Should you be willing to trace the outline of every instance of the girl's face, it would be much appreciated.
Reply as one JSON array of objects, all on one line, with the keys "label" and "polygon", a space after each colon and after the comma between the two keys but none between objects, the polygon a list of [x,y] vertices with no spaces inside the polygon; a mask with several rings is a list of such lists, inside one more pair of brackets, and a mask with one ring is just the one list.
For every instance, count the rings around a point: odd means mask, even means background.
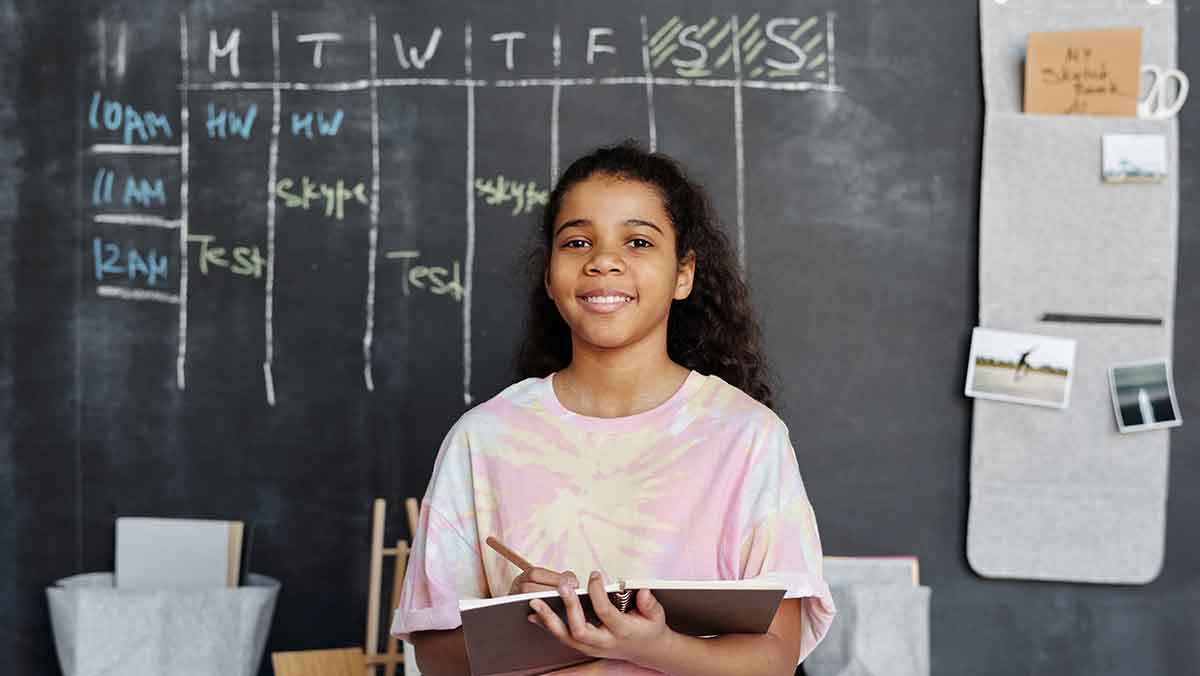
[{"label": "girl's face", "polygon": [[598,174],[572,186],[563,197],[552,236],[550,260],[545,279],[546,290],[572,332],[573,344],[603,349],[617,349],[660,340],[665,351],[667,323],[672,300],[686,298],[692,289],[695,259],[690,255],[682,262],[677,258],[675,232],[658,192],[650,184]]}]

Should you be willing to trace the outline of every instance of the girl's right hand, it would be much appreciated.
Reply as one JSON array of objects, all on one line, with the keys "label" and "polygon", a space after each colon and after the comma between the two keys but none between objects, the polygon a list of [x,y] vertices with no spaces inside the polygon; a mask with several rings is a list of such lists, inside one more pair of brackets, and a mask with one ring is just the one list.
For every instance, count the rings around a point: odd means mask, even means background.
[{"label": "girl's right hand", "polygon": [[575,574],[569,570],[558,572],[538,567],[533,567],[517,576],[511,584],[509,594],[518,594],[532,592],[556,590],[561,584],[566,583],[576,590],[580,586]]}]

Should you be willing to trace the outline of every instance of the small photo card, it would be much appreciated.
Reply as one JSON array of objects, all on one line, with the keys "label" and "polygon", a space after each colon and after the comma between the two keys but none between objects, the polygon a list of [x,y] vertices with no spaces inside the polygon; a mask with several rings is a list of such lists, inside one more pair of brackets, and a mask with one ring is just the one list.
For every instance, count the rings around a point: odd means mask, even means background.
[{"label": "small photo card", "polygon": [[1113,404],[1119,431],[1125,433],[1181,426],[1182,422],[1175,394],[1170,363],[1167,359],[1152,360],[1114,365],[1108,370]]},{"label": "small photo card", "polygon": [[977,328],[973,331],[965,392],[966,396],[1063,409],[1067,409],[1073,373],[1076,343],[1074,339]]},{"label": "small photo card", "polygon": [[1165,135],[1159,134],[1113,134],[1103,134],[1103,180],[1107,183],[1153,183],[1162,182],[1166,177],[1168,171],[1167,142]]}]

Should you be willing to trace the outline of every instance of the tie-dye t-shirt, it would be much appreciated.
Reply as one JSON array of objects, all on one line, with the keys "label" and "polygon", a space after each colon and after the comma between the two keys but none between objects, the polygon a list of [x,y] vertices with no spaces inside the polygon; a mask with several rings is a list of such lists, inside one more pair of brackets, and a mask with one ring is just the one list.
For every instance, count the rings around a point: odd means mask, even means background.
[{"label": "tie-dye t-shirt", "polygon": [[[483,543],[492,534],[536,565],[554,570],[573,570],[583,581],[591,570],[601,570],[607,582],[624,579],[728,580],[767,577],[787,584],[787,598],[802,598],[801,660],[823,638],[836,612],[822,573],[822,553],[817,527],[785,425],[772,411],[721,379],[692,371],[675,395],[651,410],[622,418],[595,418],[568,411],[553,392],[553,376],[521,381],[463,415],[449,432],[439,452],[424,501],[392,633],[404,639],[415,631],[452,629],[461,625],[458,599],[504,596],[520,570]],[[625,662],[604,660],[557,672],[563,674],[657,674]]]}]

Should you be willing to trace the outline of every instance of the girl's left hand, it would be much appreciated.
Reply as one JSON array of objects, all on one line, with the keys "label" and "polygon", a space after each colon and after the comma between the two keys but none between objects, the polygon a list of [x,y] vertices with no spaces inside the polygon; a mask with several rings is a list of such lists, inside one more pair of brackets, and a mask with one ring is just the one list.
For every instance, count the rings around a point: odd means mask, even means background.
[{"label": "girl's left hand", "polygon": [[672,633],[666,623],[664,609],[647,589],[639,590],[636,598],[637,612],[621,612],[610,601],[599,572],[593,572],[589,578],[588,589],[593,608],[603,625],[598,627],[587,621],[574,587],[567,582],[557,588],[564,601],[567,619],[566,623],[541,599],[533,599],[530,604],[536,614],[530,615],[529,620],[544,627],[562,643],[589,656],[641,663],[643,659],[662,649]]}]

